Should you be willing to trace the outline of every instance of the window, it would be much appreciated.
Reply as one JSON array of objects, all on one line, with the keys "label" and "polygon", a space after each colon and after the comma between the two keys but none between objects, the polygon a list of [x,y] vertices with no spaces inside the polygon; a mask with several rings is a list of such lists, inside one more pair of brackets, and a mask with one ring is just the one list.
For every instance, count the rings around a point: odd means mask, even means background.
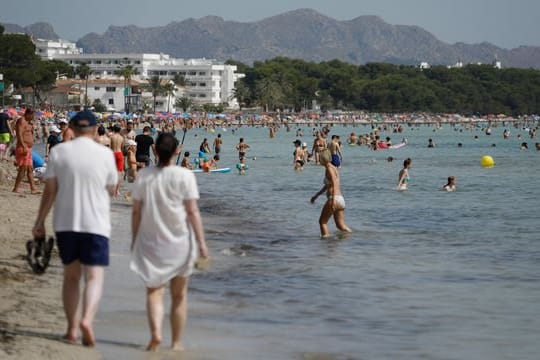
[{"label": "window", "polygon": [[202,82],[198,84],[200,85],[198,86],[202,87],[206,87],[206,83],[204,82]]},{"label": "window", "polygon": [[115,99],[111,98],[109,99],[108,100],[108,104],[110,105],[114,105],[114,100]]},{"label": "window", "polygon": [[190,95],[189,93],[189,96],[195,98],[193,97],[197,97],[197,94],[195,94],[191,93]]},{"label": "window", "polygon": [[141,64],[141,61],[140,60],[136,60],[135,63],[136,64]]},{"label": "window", "polygon": [[199,72],[198,75],[201,76],[206,76],[206,72]]},{"label": "window", "polygon": [[206,96],[206,94],[199,94],[200,99],[201,98],[205,98]]},{"label": "window", "polygon": [[190,71],[189,70],[188,75],[194,76],[198,73],[195,71]]},{"label": "window", "polygon": [[94,87],[95,92],[96,91],[99,91],[100,89],[100,87],[96,87],[98,86]]},{"label": "window", "polygon": [[101,60],[97,60],[96,59],[95,64],[102,64],[102,61]]},{"label": "window", "polygon": [[116,92],[116,87],[106,87],[106,92]]},{"label": "window", "polygon": [[198,84],[194,82],[190,82],[189,85],[191,87],[196,87],[197,85]]}]

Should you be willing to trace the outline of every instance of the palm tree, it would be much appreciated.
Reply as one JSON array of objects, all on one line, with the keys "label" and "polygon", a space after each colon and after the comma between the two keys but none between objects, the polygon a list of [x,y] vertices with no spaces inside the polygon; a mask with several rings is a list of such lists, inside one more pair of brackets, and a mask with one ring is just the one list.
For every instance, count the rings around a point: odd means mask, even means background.
[{"label": "palm tree", "polygon": [[265,111],[272,110],[277,106],[283,103],[285,97],[284,92],[280,84],[272,79],[268,78],[264,78],[256,82],[255,86],[255,90],[259,101],[261,105],[265,106]]},{"label": "palm tree", "polygon": [[193,100],[190,98],[186,96],[184,96],[176,100],[175,104],[175,108],[176,107],[182,108],[183,112],[185,112],[190,108],[193,106]]},{"label": "palm tree", "polygon": [[240,110],[241,110],[243,105],[245,105],[247,101],[249,101],[251,94],[249,87],[242,81],[240,80],[236,82],[236,85],[232,92],[233,92],[228,100],[232,100],[236,99],[239,105]]},{"label": "palm tree", "polygon": [[153,99],[153,111],[155,114],[156,108],[156,98],[163,93],[163,86],[160,79],[159,75],[156,75],[151,77],[148,81],[148,83],[145,87],[146,89],[152,93]]},{"label": "palm tree", "polygon": [[89,104],[88,101],[88,93],[87,95],[88,87],[88,78],[92,73],[92,72],[91,68],[85,63],[80,64],[77,69],[77,74],[79,75],[80,79],[85,79],[85,93],[84,108],[86,109]]},{"label": "palm tree", "polygon": [[127,65],[120,67],[116,72],[116,74],[123,77],[124,79],[124,89],[125,107],[125,111],[129,113],[129,109],[127,99],[128,96],[131,92],[131,80],[133,76],[134,75],[138,73],[136,68],[135,68],[131,65]]},{"label": "palm tree", "polygon": [[170,97],[175,95],[176,87],[175,88],[175,83],[171,81],[168,82],[162,86],[164,95],[168,96],[167,97],[167,113],[169,113],[170,107],[169,108],[170,102]]}]

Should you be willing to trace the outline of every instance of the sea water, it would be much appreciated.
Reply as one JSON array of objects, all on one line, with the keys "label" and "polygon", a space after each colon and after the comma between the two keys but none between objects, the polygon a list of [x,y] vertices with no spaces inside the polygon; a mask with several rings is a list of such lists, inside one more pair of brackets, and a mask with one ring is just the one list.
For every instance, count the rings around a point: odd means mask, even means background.
[{"label": "sea water", "polygon": [[[187,349],[182,358],[199,359],[537,359],[540,304],[540,239],[539,204],[540,152],[533,149],[537,139],[528,139],[526,130],[509,127],[511,138],[503,141],[503,126],[495,127],[489,137],[478,128],[472,132],[445,124],[440,130],[429,126],[406,128],[402,134],[381,131],[381,139],[390,136],[395,144],[405,137],[409,144],[403,148],[377,151],[345,144],[349,132],[370,133],[371,127],[333,126],[330,134],[339,134],[344,145],[340,176],[346,203],[345,220],[354,233],[341,235],[330,220],[331,238],[321,240],[317,221],[325,198],[324,194],[312,205],[309,200],[322,186],[324,168],[309,163],[301,173],[292,170],[296,126],[289,132],[284,128],[271,140],[265,128],[216,129],[215,133],[197,129],[187,131],[184,148],[196,155],[204,136],[211,143],[219,132],[224,140],[219,167],[232,167],[230,174],[196,174],[201,195],[200,205],[211,255],[211,268],[195,274],[190,281],[187,325],[183,339]],[[111,244],[111,265],[107,272],[103,299],[96,321],[98,348],[105,358],[148,358],[143,349],[149,338],[143,283],[128,269],[130,234],[130,205],[116,200],[113,206],[114,229]],[[242,136],[251,147],[246,159],[250,167],[246,175],[238,175],[234,168],[239,159],[234,147]],[[395,191],[398,174],[406,157],[412,158],[409,191]],[[447,193],[440,190],[449,175],[457,178],[457,193]],[[301,126],[305,135],[297,138],[313,146],[312,127]],[[490,169],[479,165],[482,155],[491,155],[497,164]],[[169,345],[170,335],[167,317],[164,322],[164,349]],[[178,356],[163,350],[149,358],[168,359]],[[530,150],[519,150],[522,141],[528,141]],[[437,148],[427,148],[428,138],[434,139]]]}]

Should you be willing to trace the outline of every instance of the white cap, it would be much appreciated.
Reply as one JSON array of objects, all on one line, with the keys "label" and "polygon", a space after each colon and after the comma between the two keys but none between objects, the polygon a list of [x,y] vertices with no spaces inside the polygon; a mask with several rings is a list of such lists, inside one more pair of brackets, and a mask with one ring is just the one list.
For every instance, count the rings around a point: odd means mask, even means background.
[{"label": "white cap", "polygon": [[55,132],[59,133],[63,131],[56,126],[57,125],[52,125],[50,128],[50,132]]},{"label": "white cap", "polygon": [[307,147],[307,143],[305,142],[303,142],[302,145],[302,147]]},{"label": "white cap", "polygon": [[126,144],[129,146],[137,146],[137,144],[134,140],[128,139],[127,141],[126,139]]},{"label": "white cap", "polygon": [[63,123],[67,124],[68,123],[67,119],[64,118],[60,118],[58,121],[58,123]]}]

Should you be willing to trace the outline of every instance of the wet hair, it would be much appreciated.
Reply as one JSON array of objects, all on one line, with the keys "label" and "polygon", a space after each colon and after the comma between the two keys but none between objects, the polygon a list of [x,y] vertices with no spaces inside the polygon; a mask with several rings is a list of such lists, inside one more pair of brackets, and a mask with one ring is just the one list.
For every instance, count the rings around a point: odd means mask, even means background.
[{"label": "wet hair", "polygon": [[455,180],[455,177],[453,176],[449,176],[448,179],[448,183],[453,182],[451,181]]},{"label": "wet hair", "polygon": [[98,135],[102,136],[105,135],[106,131],[105,127],[102,125],[101,124],[98,128]]},{"label": "wet hair", "polygon": [[159,158],[159,162],[158,166],[162,166],[167,165],[174,154],[179,144],[178,139],[169,133],[162,133],[157,137],[156,144],[156,151]]},{"label": "wet hair", "polygon": [[411,166],[410,165],[412,161],[411,158],[408,158],[404,160],[403,165],[405,167]]},{"label": "wet hair", "polygon": [[219,155],[215,154],[217,155],[214,155],[213,159],[216,161],[219,161],[220,159]]},{"label": "wet hair", "polygon": [[184,154],[185,157],[189,157],[190,156],[190,152],[188,151],[187,150]]}]

